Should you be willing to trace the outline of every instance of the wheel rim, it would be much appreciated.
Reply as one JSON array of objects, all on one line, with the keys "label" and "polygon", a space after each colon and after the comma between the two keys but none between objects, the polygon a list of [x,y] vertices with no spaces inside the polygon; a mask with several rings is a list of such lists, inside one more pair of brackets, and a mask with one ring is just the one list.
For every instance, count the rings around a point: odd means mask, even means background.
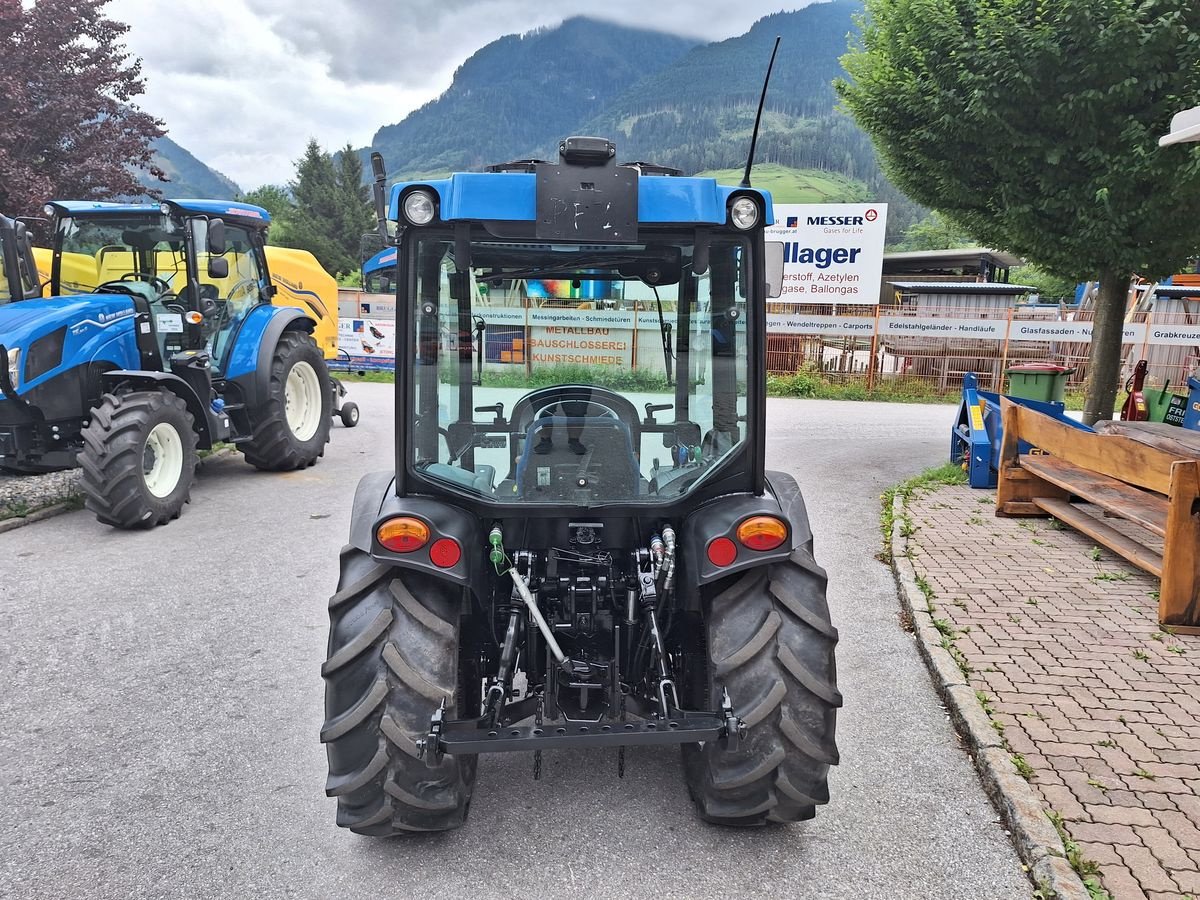
[{"label": "wheel rim", "polygon": [[143,481],[147,490],[154,496],[161,499],[170,495],[178,485],[182,473],[184,456],[183,442],[177,430],[169,423],[159,423],[152,429],[147,437],[143,457]]},{"label": "wheel rim", "polygon": [[316,433],[322,417],[322,388],[320,380],[314,368],[307,362],[301,361],[292,366],[287,377],[284,394],[285,416],[289,429],[297,440],[304,441],[311,439]]}]

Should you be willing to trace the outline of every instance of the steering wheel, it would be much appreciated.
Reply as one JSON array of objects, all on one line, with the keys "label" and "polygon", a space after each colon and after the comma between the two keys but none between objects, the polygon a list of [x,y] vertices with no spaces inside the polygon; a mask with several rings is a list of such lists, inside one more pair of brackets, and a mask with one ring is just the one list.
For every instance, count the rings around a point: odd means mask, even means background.
[{"label": "steering wheel", "polygon": [[171,292],[170,285],[164,280],[156,276],[133,273],[127,273],[118,279],[105,282],[95,288],[95,293],[118,293],[136,297],[140,293],[132,289],[132,282],[141,282],[149,284],[160,296]]},{"label": "steering wheel", "polygon": [[[582,417],[589,417],[619,419],[618,414],[605,404],[592,400],[571,400],[561,401],[556,399],[550,402],[546,403],[536,410],[534,417],[535,422],[538,418],[551,413],[556,407],[562,410],[562,414],[572,417],[581,417],[578,413],[578,406],[586,406],[586,412],[582,412]],[[573,407],[573,412],[569,414],[561,408],[564,404]]]},{"label": "steering wheel", "polygon": [[148,283],[161,295],[166,294],[171,292],[171,288],[168,282],[161,278],[153,275],[137,273],[127,273],[118,280],[121,282],[129,282],[140,281]]}]

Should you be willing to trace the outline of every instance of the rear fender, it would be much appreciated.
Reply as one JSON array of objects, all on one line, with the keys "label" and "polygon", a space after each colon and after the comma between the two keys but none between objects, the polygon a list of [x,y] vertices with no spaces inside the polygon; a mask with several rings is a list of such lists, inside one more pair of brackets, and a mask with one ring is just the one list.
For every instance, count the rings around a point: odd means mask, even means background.
[{"label": "rear fender", "polygon": [[[732,495],[718,498],[697,508],[682,524],[680,541],[682,577],[683,583],[698,587],[739,572],[786,559],[797,549],[811,555],[813,539],[804,502],[798,485],[793,477],[785,473],[766,472],[768,492],[761,497],[745,494]],[[789,536],[780,547],[772,551],[753,551],[739,544],[735,535],[738,525],[747,518],[758,515],[780,515],[789,525]],[[710,542],[719,537],[729,537],[737,548],[737,556],[732,564],[720,568],[710,562],[706,551]],[[694,608],[699,603],[698,591],[687,591],[684,604]]]},{"label": "rear fender", "polygon": [[210,449],[212,444],[207,411],[192,387],[182,379],[171,373],[150,371],[114,370],[105,372],[100,375],[100,383],[103,390],[112,391],[121,388],[131,388],[145,390],[163,390],[168,391],[183,399],[194,421],[194,428],[198,436],[198,449]]},{"label": "rear fender", "polygon": [[[382,563],[419,571],[467,587],[482,575],[484,562],[484,544],[477,519],[461,509],[426,497],[396,497],[394,489],[394,474],[389,471],[370,473],[361,479],[355,494],[350,530],[350,544]],[[407,553],[391,551],[379,544],[375,537],[376,527],[382,520],[401,515],[414,516],[425,522],[430,528],[431,535],[428,543],[418,550]],[[430,559],[428,550],[438,538],[452,538],[462,549],[462,557],[455,566],[448,568],[437,567]]]},{"label": "rear fender", "polygon": [[269,396],[272,359],[281,336],[285,331],[298,330],[311,334],[316,326],[315,321],[298,309],[290,307],[278,307],[264,304],[251,311],[238,330],[224,373],[227,380],[235,382],[241,391],[245,406],[250,410],[256,409]]}]

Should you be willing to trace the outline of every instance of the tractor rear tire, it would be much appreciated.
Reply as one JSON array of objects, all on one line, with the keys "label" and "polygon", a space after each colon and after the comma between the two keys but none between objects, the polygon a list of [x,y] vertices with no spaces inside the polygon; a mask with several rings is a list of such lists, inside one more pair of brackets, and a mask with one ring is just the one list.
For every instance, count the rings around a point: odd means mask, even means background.
[{"label": "tractor rear tire", "polygon": [[260,470],[287,471],[312,466],[322,454],[329,439],[332,398],[328,389],[329,377],[324,357],[309,334],[293,330],[281,334],[272,358],[268,396],[252,412],[252,437],[237,445],[249,463]]},{"label": "tractor rear tire", "polygon": [[320,737],[327,746],[329,773],[325,792],[338,800],[337,824],[360,834],[378,836],[453,829],[464,824],[475,780],[477,756],[446,756],[432,769],[418,754],[418,742],[429,732],[431,715],[445,699],[447,720],[455,717],[460,687],[459,645],[461,589],[437,578],[375,562],[369,554],[348,546],[341,553],[341,578],[329,605],[330,625],[328,656],[321,672],[326,681],[326,718]]},{"label": "tractor rear tire", "polygon": [[193,419],[183,399],[169,392],[147,391],[103,395],[100,404],[91,411],[89,424],[81,433],[83,445],[78,457],[81,470],[80,483],[85,496],[85,505],[102,523],[123,529],[151,528],[177,518],[190,498],[190,489],[197,464],[197,440]]},{"label": "tractor rear tire", "polygon": [[[730,752],[718,741],[683,746],[685,779],[702,818],[712,823],[741,826],[796,822],[814,817],[816,806],[828,802],[827,772],[839,760],[835,742],[836,711],[843,703],[837,687],[834,653],[838,635],[830,620],[825,594],[826,574],[803,548],[795,550],[789,559],[733,576],[714,592],[704,610],[707,629],[707,683],[693,694],[707,693],[708,708],[715,708],[727,688],[735,710],[749,728],[738,749]],[[692,696],[692,703],[707,698]]]}]

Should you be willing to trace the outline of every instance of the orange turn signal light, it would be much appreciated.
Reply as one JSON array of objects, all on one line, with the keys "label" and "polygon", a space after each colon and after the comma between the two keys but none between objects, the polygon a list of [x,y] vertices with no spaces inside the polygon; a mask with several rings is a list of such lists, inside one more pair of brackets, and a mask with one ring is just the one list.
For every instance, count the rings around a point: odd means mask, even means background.
[{"label": "orange turn signal light", "polygon": [[747,548],[758,551],[767,551],[776,549],[787,539],[788,531],[787,525],[778,518],[771,516],[754,516],[742,522],[737,528],[736,535],[739,542]]},{"label": "orange turn signal light", "polygon": [[185,314],[185,319],[189,325],[200,325],[203,321],[203,315],[197,311],[190,311]]},{"label": "orange turn signal light", "polygon": [[407,553],[420,549],[428,542],[430,535],[429,527],[419,519],[412,517],[397,517],[385,521],[377,527],[376,535],[379,542],[386,549],[402,553]]}]

